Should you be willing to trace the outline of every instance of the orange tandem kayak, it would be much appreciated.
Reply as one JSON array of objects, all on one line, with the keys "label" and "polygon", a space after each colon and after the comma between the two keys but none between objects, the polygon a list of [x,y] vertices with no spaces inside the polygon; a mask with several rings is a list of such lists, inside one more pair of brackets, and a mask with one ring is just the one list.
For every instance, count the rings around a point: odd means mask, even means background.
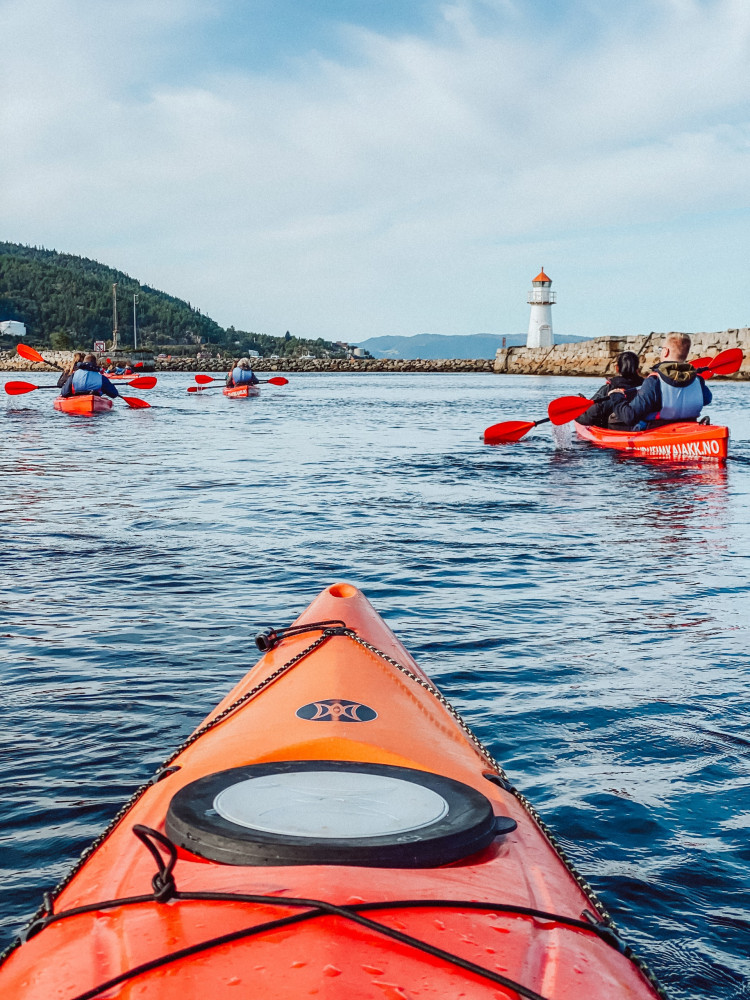
[{"label": "orange tandem kayak", "polygon": [[729,431],[725,426],[700,424],[695,422],[675,422],[644,431],[621,431],[581,425],[576,421],[575,426],[578,437],[601,447],[624,451],[634,455],[658,460],[677,461],[709,461],[726,463]]},{"label": "orange tandem kayak", "polygon": [[231,387],[227,387],[223,389],[223,395],[232,398],[245,398],[258,396],[260,392],[258,385],[248,384]]},{"label": "orange tandem kayak", "polygon": [[268,652],[122,810],[46,901],[0,967],[0,995],[17,1000],[92,1000],[97,997],[160,1000],[290,1000],[315,995],[326,1000],[581,1000],[644,1000],[665,995],[623,942],[585,881],[573,871],[537,814],[356,588],[346,583],[329,586],[289,629],[269,630],[256,640]]},{"label": "orange tandem kayak", "polygon": [[80,415],[90,415],[111,410],[113,406],[113,399],[106,396],[98,396],[87,394],[81,394],[68,397],[57,396],[54,400],[53,405],[55,409],[66,413]]}]

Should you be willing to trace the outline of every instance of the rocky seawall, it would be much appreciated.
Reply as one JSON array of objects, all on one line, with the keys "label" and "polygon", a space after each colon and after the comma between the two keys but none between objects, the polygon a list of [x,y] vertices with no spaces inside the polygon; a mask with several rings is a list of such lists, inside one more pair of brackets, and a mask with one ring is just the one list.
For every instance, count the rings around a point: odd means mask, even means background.
[{"label": "rocky seawall", "polygon": [[[467,360],[431,360],[357,359],[259,359],[252,359],[253,369],[258,372],[452,372],[493,372],[494,361],[489,359]],[[159,359],[138,369],[138,373],[145,371],[224,372],[229,369],[231,361],[217,358],[173,357],[165,359]],[[0,354],[0,371],[53,371],[49,367],[28,362],[14,354]],[[62,366],[72,358],[72,352],[61,352],[45,351],[44,356],[50,361]]]},{"label": "rocky seawall", "polygon": [[[474,360],[449,359],[429,360],[383,359],[253,359],[253,368],[258,372],[336,372],[359,373],[382,372],[469,373],[473,372],[530,375],[606,376],[614,372],[615,359],[621,351],[630,350],[639,355],[641,371],[648,371],[658,360],[665,333],[651,333],[647,335],[620,338],[604,337],[546,348],[513,347],[498,351],[495,360],[478,359]],[[715,333],[691,334],[692,342],[691,356],[713,356],[725,349],[739,347],[746,354],[741,370],[729,379],[750,381],[750,328],[742,328]],[[228,370],[231,361],[212,357],[172,357],[147,363],[141,371],[223,372]],[[47,366],[31,364],[13,353],[0,353],[0,371],[54,371]],[[62,366],[72,358],[72,352],[45,351],[44,356],[50,361]]]},{"label": "rocky seawall", "polygon": [[[498,351],[494,364],[494,371],[502,374],[592,376],[605,376],[613,374],[616,357],[621,351],[632,351],[639,356],[641,372],[649,371],[659,360],[660,352],[667,333],[651,333],[647,335],[617,338],[603,337],[583,342],[556,345],[551,348],[539,348],[513,347]],[[746,354],[740,372],[727,378],[738,380],[750,380],[750,328],[742,328],[715,333],[690,334],[692,342],[690,357],[714,356],[724,350],[738,347]]]}]

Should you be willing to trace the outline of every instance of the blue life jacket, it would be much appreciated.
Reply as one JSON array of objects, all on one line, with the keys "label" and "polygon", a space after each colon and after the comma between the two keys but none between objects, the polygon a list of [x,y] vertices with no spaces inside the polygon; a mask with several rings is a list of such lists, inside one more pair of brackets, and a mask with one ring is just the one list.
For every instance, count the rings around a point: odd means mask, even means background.
[{"label": "blue life jacket", "polygon": [[656,419],[664,421],[692,421],[697,419],[704,404],[703,392],[701,380],[697,377],[684,386],[675,386],[659,375],[662,401],[660,410],[646,419],[652,420]]},{"label": "blue life jacket", "polygon": [[102,385],[102,376],[100,372],[91,370],[84,368],[79,368],[73,373],[72,384],[72,389],[75,394],[97,394],[101,395]]},{"label": "blue life jacket", "polygon": [[235,385],[239,385],[251,383],[255,381],[254,373],[250,370],[239,367],[235,367],[232,372],[232,378]]}]

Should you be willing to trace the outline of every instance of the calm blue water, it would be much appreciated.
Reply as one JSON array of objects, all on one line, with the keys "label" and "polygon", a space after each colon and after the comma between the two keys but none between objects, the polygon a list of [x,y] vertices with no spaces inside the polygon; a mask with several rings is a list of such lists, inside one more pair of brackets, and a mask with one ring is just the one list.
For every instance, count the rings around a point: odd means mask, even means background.
[{"label": "calm blue water", "polygon": [[0,929],[4,945],[119,806],[256,660],[252,639],[259,625],[289,623],[326,584],[343,579],[359,585],[540,811],[638,950],[678,1000],[750,998],[750,732],[748,661],[750,562],[750,385],[717,384],[712,418],[733,428],[727,468],[652,465],[554,438],[546,424],[515,445],[491,449],[479,443],[484,426],[507,418],[538,419],[555,396],[593,390],[598,380],[472,375],[291,375],[289,385],[248,401],[226,401],[219,392],[187,395],[191,375],[161,375],[149,410],[118,409],[99,418],[74,418],[52,411],[50,392],[0,398],[1,596],[2,801]]}]

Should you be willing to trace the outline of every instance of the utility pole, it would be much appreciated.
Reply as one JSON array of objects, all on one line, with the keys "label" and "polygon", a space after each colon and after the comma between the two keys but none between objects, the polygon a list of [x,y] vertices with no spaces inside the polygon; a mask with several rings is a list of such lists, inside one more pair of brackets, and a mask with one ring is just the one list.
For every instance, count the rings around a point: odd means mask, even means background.
[{"label": "utility pole", "polygon": [[117,295],[116,291],[118,282],[114,282],[112,286],[113,298],[113,327],[112,350],[114,353],[118,348],[118,329],[117,306]]},{"label": "utility pole", "polygon": [[138,350],[137,349],[137,331],[136,308],[136,304],[138,300],[138,295],[134,293],[133,296],[133,325],[134,347],[134,351]]}]

